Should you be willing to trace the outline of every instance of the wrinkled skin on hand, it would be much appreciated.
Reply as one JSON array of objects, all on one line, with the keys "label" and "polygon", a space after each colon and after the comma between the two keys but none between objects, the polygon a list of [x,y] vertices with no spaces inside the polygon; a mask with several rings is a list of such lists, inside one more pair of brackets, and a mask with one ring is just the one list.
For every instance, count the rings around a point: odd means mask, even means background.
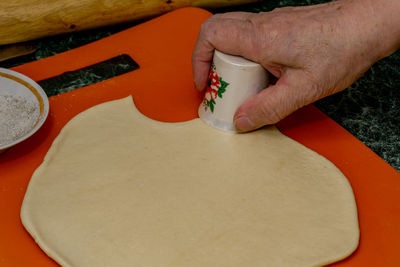
[{"label": "wrinkled skin on hand", "polygon": [[[277,78],[277,82],[246,101],[237,111],[234,117],[234,122],[238,131],[250,131],[266,125],[276,123],[294,111],[317,100],[345,89],[364,73],[373,63],[395,51],[400,43],[396,40],[382,45],[382,38],[386,38],[389,33],[381,30],[390,26],[381,16],[370,20],[371,15],[380,10],[375,10],[364,1],[364,5],[351,1],[342,1],[304,7],[289,7],[276,9],[270,12],[254,13],[236,12],[214,15],[202,25],[192,58],[195,85],[198,90],[204,90],[206,83],[214,48],[228,54],[239,55],[259,63],[273,75]],[[396,7],[400,6],[395,2]]]}]

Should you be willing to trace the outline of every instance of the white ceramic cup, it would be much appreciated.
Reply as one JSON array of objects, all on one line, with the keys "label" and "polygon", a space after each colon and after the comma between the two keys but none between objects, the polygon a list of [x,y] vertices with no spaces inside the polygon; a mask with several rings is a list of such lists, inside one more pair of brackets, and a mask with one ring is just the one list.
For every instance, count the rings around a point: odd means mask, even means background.
[{"label": "white ceramic cup", "polygon": [[225,54],[217,50],[215,50],[209,76],[209,79],[204,98],[198,110],[199,117],[205,122],[211,126],[221,130],[232,132],[236,132],[233,122],[233,118],[236,111],[241,104],[251,96],[257,93],[266,87],[268,83],[268,72],[259,64],[243,58],[242,57]]}]

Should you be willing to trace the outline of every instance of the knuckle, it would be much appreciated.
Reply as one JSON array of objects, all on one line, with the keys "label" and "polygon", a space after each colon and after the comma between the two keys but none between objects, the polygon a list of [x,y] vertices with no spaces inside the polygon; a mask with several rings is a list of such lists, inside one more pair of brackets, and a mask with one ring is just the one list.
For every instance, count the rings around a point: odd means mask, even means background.
[{"label": "knuckle", "polygon": [[209,19],[204,22],[203,23],[200,28],[200,31],[199,35],[202,36],[208,36],[210,31],[212,31],[214,27],[214,22],[210,19]]},{"label": "knuckle", "polygon": [[215,14],[211,16],[208,20],[215,20],[222,19],[224,18],[226,13],[217,13],[219,14]]},{"label": "knuckle", "polygon": [[259,13],[252,16],[247,19],[247,24],[249,29],[247,30],[249,43],[249,46],[252,47],[253,57],[262,60],[267,60],[271,55],[269,54],[273,51],[280,50],[281,44],[280,46],[281,40],[285,40],[287,33],[287,29],[283,27],[284,21],[278,16],[271,15],[267,12],[263,13]]},{"label": "knuckle", "polygon": [[264,44],[264,37],[266,32],[265,25],[261,19],[259,14],[254,14],[254,15],[246,19],[244,25],[244,29],[241,31],[245,33],[245,39],[247,42],[246,48],[247,47],[246,52],[249,53],[252,58],[259,59],[263,50],[265,53]]},{"label": "knuckle", "polygon": [[206,21],[202,23],[200,27],[199,35],[202,36],[203,36],[206,31],[207,33],[207,31],[209,27],[209,23],[210,22]]}]

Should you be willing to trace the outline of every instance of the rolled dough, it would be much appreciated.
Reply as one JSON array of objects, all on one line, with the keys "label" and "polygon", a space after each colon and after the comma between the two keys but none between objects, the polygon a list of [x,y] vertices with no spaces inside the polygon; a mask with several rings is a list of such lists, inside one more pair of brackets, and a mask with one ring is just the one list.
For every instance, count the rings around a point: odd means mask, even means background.
[{"label": "rolled dough", "polygon": [[349,182],[336,167],[323,157],[281,134],[274,126],[246,134],[225,133],[211,128],[198,119],[180,123],[164,123],[149,119],[136,110],[131,97],[96,106],[76,116],[63,129],[52,145],[40,167],[36,170],[30,182],[22,205],[21,218],[25,227],[44,251],[63,266],[186,266],[321,266],[344,258],[353,252],[358,245],[359,233],[355,200]]}]

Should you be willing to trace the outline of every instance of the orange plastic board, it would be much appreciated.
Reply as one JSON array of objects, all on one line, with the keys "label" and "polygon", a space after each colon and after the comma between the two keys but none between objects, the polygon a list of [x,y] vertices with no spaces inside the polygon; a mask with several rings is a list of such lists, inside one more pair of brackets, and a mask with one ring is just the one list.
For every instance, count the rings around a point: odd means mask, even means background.
[{"label": "orange plastic board", "polygon": [[[111,79],[50,98],[50,115],[43,127],[33,137],[0,155],[0,266],[57,266],[54,262],[43,253],[23,227],[19,216],[20,208],[27,185],[34,170],[39,166],[52,142],[64,125],[77,114],[96,104],[132,95],[139,110],[147,116],[157,120],[173,122],[188,120],[197,117],[197,108],[201,101],[201,94],[194,91],[191,68],[191,54],[201,23],[211,15],[206,11],[194,8],[189,8],[176,11],[88,45],[42,60],[16,67],[14,69],[38,81],[59,75],[67,71],[73,71],[122,54],[128,54],[140,65],[140,69]],[[359,211],[361,234],[360,248],[350,257],[334,266],[400,266],[400,257],[398,257],[400,233],[400,174],[350,134],[314,107],[309,106],[297,112],[278,125],[285,134],[328,158],[341,169],[353,186]]]}]

